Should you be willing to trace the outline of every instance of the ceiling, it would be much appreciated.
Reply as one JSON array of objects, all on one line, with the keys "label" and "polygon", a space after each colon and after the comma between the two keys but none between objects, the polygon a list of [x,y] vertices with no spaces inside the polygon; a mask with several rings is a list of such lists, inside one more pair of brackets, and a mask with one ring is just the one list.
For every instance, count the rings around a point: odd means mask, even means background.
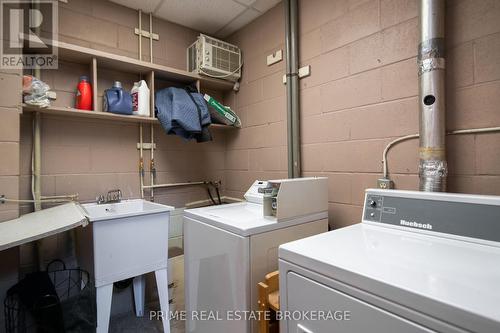
[{"label": "ceiling", "polygon": [[111,0],[111,1],[130,8],[139,9],[147,13],[152,12],[154,16],[166,20],[182,25],[207,34],[222,38],[226,37],[249,23],[279,3],[282,0]]}]

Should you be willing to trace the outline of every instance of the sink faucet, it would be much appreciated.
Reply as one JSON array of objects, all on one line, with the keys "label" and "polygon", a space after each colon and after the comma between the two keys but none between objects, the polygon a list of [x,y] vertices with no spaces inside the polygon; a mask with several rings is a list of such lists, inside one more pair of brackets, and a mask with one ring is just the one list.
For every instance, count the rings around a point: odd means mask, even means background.
[{"label": "sink faucet", "polygon": [[121,201],[122,197],[122,193],[120,189],[115,189],[107,192],[106,197],[103,196],[105,195],[100,195],[96,198],[97,204],[112,203],[116,203]]}]

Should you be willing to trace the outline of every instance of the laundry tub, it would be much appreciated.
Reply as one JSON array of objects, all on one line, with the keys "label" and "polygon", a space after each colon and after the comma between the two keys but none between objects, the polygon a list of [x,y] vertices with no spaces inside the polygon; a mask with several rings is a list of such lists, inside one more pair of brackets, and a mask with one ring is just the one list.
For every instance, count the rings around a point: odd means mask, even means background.
[{"label": "laundry tub", "polygon": [[[144,273],[155,272],[161,309],[164,313],[168,313],[168,281],[167,276],[168,254],[168,235],[170,212],[175,208],[167,206],[138,199],[140,200],[124,200],[118,203],[98,204],[94,203],[82,205],[90,222],[89,226],[78,231],[77,254],[81,266],[90,272],[95,280],[97,300],[97,332],[107,332],[109,324],[113,286],[114,282],[134,277],[134,293],[136,312],[141,317],[144,313],[145,282]],[[169,332],[168,315],[163,322],[164,332]]]}]

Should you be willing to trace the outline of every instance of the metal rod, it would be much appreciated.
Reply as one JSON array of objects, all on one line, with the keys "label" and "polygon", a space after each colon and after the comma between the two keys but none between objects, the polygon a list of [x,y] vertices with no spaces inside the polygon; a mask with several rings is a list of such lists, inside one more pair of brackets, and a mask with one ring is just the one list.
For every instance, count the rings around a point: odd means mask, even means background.
[{"label": "metal rod", "polygon": [[290,79],[292,96],[291,98],[292,106],[292,120],[293,164],[293,177],[296,178],[301,176],[301,166],[300,133],[300,110],[299,97],[299,81],[298,72],[299,68],[298,51],[299,50],[298,43],[298,8],[297,0],[290,0],[290,21],[291,43],[291,55],[290,59],[291,63],[292,71]]},{"label": "metal rod", "polygon": [[285,10],[285,37],[286,59],[286,74],[287,84],[286,88],[287,108],[287,141],[288,163],[288,178],[300,177],[301,172],[300,157],[300,128],[299,105],[298,74],[298,35],[297,31],[298,21],[298,17],[297,0],[286,0],[284,4]]},{"label": "metal rod", "polygon": [[199,182],[193,182],[177,183],[165,184],[145,185],[141,186],[145,189],[158,188],[160,188],[179,187],[184,186],[207,185],[211,183],[207,181],[201,181]]},{"label": "metal rod", "polygon": [[[383,152],[382,162],[383,168],[383,177],[388,179],[388,169],[387,156],[390,149],[395,145],[401,142],[413,139],[419,138],[419,133],[413,134],[397,138],[390,142],[386,147]],[[464,129],[448,131],[445,135],[454,135],[475,134],[479,134],[500,132],[500,127],[490,127],[486,128],[480,128]]]},{"label": "metal rod", "polygon": [[[155,172],[156,172],[155,168],[154,157],[154,124],[151,124],[151,139],[150,160],[150,186],[154,186]],[[154,201],[154,187],[151,187],[150,190],[150,198],[153,203]]]},{"label": "metal rod", "polygon": [[138,16],[139,34],[139,44],[138,42],[139,48],[139,60],[142,60],[142,10],[139,9],[138,13],[139,17]]},{"label": "metal rod", "polygon": [[149,29],[150,53],[150,62],[153,63],[153,28],[152,17],[152,13],[149,13]]},{"label": "metal rod", "polygon": [[143,123],[139,124],[140,148],[140,152],[139,171],[140,180],[141,194],[141,199],[144,199],[144,169],[143,150],[143,129],[142,124]]},{"label": "metal rod", "polygon": [[34,121],[33,126],[34,126],[33,137],[33,147],[34,151],[33,158],[33,191],[34,189],[33,198],[35,201],[34,206],[34,210],[37,211],[41,210],[41,205],[40,201],[41,195],[41,116],[40,112],[36,112],[34,117]]},{"label": "metal rod", "polygon": [[418,49],[419,102],[420,114],[420,128],[419,165],[420,191],[446,191],[446,181],[448,170],[446,159],[445,142],[445,58],[444,50],[445,46],[444,40],[445,34],[444,16],[445,10],[445,0],[420,0],[420,43]]}]

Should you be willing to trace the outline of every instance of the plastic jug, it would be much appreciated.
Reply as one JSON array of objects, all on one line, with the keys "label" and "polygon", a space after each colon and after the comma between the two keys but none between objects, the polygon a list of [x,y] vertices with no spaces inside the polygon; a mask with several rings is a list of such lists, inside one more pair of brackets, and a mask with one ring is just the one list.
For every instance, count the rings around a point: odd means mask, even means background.
[{"label": "plastic jug", "polygon": [[141,79],[139,82],[135,82],[133,87],[131,91],[133,108],[133,114],[136,115],[148,117],[150,116],[150,91],[145,81]]},{"label": "plastic jug", "polygon": [[114,113],[130,115],[133,114],[132,103],[132,98],[130,94],[122,88],[121,82],[115,81],[112,88],[105,90],[103,108],[105,112],[109,112]]},{"label": "plastic jug", "polygon": [[81,76],[77,87],[75,108],[79,109],[84,110],[92,110],[92,89],[87,76]]}]

